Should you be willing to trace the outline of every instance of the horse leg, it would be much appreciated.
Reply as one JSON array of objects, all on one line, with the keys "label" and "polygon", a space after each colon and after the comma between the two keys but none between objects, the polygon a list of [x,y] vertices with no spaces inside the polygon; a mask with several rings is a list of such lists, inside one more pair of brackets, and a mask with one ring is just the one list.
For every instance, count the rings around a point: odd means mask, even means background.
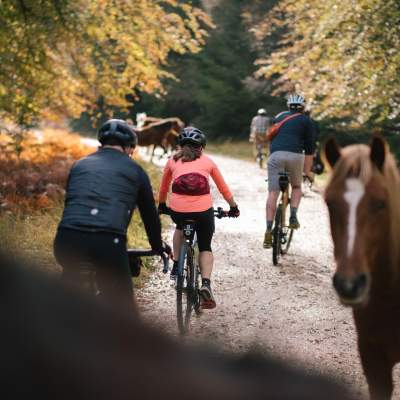
[{"label": "horse leg", "polygon": [[168,154],[168,151],[166,146],[165,145],[161,145],[162,150],[163,148],[163,153],[164,154],[160,155],[160,159],[164,157],[164,156]]},{"label": "horse leg", "polygon": [[390,400],[393,390],[392,370],[394,365],[386,356],[383,348],[366,340],[359,339],[359,349],[362,366],[369,387],[370,399],[373,400]]}]

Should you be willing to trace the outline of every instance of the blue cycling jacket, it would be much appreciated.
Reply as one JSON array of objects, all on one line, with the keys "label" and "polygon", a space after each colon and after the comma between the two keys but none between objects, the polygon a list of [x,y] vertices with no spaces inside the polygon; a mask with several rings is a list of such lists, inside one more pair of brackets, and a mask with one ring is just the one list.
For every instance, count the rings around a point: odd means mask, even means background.
[{"label": "blue cycling jacket", "polygon": [[[309,117],[303,114],[302,114],[289,120],[282,125],[277,135],[272,140],[270,144],[270,153],[278,151],[285,151],[297,153],[301,153],[305,152],[306,155],[310,155],[314,154],[315,148],[315,141],[316,135],[315,126]],[[273,119],[273,123],[279,122],[288,116],[297,112],[298,111],[284,111],[279,114]]]}]

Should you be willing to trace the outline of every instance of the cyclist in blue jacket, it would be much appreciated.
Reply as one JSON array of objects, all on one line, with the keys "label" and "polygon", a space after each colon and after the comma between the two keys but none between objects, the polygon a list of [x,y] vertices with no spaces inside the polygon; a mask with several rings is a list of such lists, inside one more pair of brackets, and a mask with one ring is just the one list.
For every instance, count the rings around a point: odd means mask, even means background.
[{"label": "cyclist in blue jacket", "polygon": [[314,179],[311,171],[315,146],[315,127],[310,118],[304,114],[305,104],[305,100],[303,96],[297,94],[293,94],[288,97],[287,104],[289,110],[279,113],[274,119],[273,123],[278,123],[287,119],[287,121],[283,122],[278,132],[272,139],[270,145],[270,156],[268,160],[268,197],[266,207],[266,231],[264,237],[263,247],[268,248],[272,247],[272,227],[276,209],[276,203],[280,192],[279,181],[279,172],[287,171],[292,189],[290,211],[289,227],[297,230],[300,226],[297,216],[297,212],[302,195],[301,187],[303,176],[303,171],[310,180]]}]

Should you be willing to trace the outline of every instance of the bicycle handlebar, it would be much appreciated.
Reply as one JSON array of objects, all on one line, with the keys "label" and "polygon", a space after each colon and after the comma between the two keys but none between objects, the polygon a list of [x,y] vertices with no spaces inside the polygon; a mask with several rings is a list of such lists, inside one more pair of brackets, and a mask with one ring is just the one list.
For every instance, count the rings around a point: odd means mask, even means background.
[{"label": "bicycle handlebar", "polygon": [[227,217],[231,217],[229,215],[229,211],[223,210],[223,208],[221,207],[219,207],[215,210],[214,208],[214,216],[218,218],[219,219]]},{"label": "bicycle handlebar", "polygon": [[[216,208],[218,209],[214,209],[214,216],[218,218],[219,219],[227,217],[231,217],[229,215],[229,211],[223,210],[223,208],[221,207]],[[170,210],[171,212],[171,210],[168,206],[167,209],[160,213],[166,215],[171,215]]]},{"label": "bicycle handlebar", "polygon": [[139,258],[143,257],[159,255],[160,256],[163,262],[163,269],[162,271],[164,274],[168,272],[169,264],[169,259],[170,255],[169,254],[164,252],[160,254],[151,249],[128,249],[128,255]]}]

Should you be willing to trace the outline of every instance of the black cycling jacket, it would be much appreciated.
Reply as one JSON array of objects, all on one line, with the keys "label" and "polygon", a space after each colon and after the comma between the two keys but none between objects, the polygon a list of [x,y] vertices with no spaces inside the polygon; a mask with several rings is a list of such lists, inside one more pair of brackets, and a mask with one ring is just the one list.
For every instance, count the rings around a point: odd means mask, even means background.
[{"label": "black cycling jacket", "polygon": [[94,153],[76,162],[71,169],[67,183],[64,212],[59,227],[92,232],[102,231],[125,235],[134,210],[138,206],[151,247],[155,250],[160,250],[162,246],[161,235],[161,224],[155,204],[153,193],[149,178],[144,170],[126,154],[111,148],[102,148]]}]

